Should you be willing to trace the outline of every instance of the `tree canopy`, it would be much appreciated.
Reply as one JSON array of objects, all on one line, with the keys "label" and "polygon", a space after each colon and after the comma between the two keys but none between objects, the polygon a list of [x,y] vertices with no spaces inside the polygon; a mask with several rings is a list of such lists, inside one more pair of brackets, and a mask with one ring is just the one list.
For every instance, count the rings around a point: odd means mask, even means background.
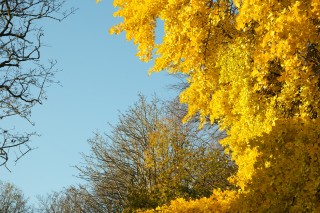
[{"label": "tree canopy", "polygon": [[180,197],[187,199],[191,198],[195,199],[205,197],[210,197],[213,188],[227,189],[232,187],[227,178],[234,174],[237,168],[228,155],[223,152],[223,148],[218,144],[218,140],[224,137],[216,128],[207,127],[200,131],[197,127],[197,122],[182,123],[185,111],[178,102],[170,102],[162,103],[155,97],[149,104],[145,97],[140,95],[139,101],[125,113],[120,113],[118,125],[112,126],[112,132],[102,137],[98,132],[95,137],[88,141],[91,148],[91,155],[84,155],[85,162],[83,166],[78,166],[80,177],[87,181],[87,187],[83,194],[84,200],[99,212],[130,212],[140,209],[151,209],[165,204],[169,204],[170,200]]},{"label": "tree canopy", "polygon": [[[111,28],[110,33],[118,34],[125,31],[127,40],[132,40],[138,47],[137,55],[143,61],[149,62],[155,56],[155,63],[148,73],[166,71],[173,73],[185,73],[189,75],[188,81],[190,85],[180,94],[180,101],[189,107],[185,122],[198,113],[203,125],[206,121],[206,117],[210,117],[211,122],[218,122],[221,130],[226,130],[229,136],[220,142],[224,145],[228,145],[232,152],[232,156],[239,168],[238,173],[230,179],[233,184],[240,187],[239,191],[215,191],[211,199],[192,201],[179,200],[173,201],[171,206],[159,209],[170,212],[193,212],[195,208],[200,212],[217,212],[221,211],[244,212],[314,212],[320,209],[320,150],[319,131],[320,127],[319,110],[320,93],[319,89],[320,55],[319,51],[320,25],[320,2],[316,0],[271,0],[267,1],[253,0],[249,1],[231,0],[115,0],[114,5],[119,10],[113,15],[124,18],[122,22]],[[155,44],[155,32],[159,19],[164,20],[164,34],[162,43]]]},{"label": "tree canopy", "polygon": [[21,190],[14,185],[9,183],[5,183],[0,181],[0,212],[5,213],[21,213],[30,212],[31,208],[28,204],[28,198],[26,198]]}]

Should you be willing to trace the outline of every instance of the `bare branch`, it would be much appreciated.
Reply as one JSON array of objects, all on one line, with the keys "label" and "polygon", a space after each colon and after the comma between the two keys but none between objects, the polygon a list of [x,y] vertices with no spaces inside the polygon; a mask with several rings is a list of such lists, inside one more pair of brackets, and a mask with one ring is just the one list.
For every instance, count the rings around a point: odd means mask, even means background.
[{"label": "bare branch", "polygon": [[[53,83],[59,83],[54,81],[54,75],[58,71],[54,70],[55,61],[50,61],[48,67],[44,67],[39,61],[40,57],[40,50],[43,45],[41,41],[43,36],[43,29],[37,25],[37,21],[47,18],[60,21],[74,12],[74,8],[69,11],[62,11],[62,7],[66,0],[0,0],[0,119],[7,118],[13,116],[19,116],[26,120],[33,125],[35,124],[30,120],[32,108],[36,105],[42,103],[43,99],[46,99],[45,92],[46,87]],[[0,141],[0,160],[1,158],[0,166],[5,166],[9,159],[9,150],[16,148],[20,149],[15,162],[31,150],[28,144],[31,136],[35,135],[35,133],[23,135],[16,133],[0,131],[0,136],[3,136],[3,141]],[[24,152],[21,148],[25,148]]]}]

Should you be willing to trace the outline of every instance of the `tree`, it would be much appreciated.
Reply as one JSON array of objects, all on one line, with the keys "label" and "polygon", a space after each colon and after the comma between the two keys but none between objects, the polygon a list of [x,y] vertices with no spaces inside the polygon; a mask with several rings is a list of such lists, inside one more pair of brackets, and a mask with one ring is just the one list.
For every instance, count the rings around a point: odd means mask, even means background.
[{"label": "tree", "polygon": [[236,168],[218,144],[217,139],[220,134],[215,128],[198,130],[197,123],[182,124],[182,119],[185,115],[178,113],[184,111],[176,109],[181,105],[176,102],[161,105],[156,97],[149,105],[144,97],[140,95],[140,100],[124,114],[119,115],[119,122],[116,126],[112,126],[111,134],[106,134],[106,139],[97,133],[95,138],[88,141],[93,154],[84,156],[85,162],[84,167],[77,167],[80,172],[79,177],[88,181],[88,192],[86,196],[93,206],[97,206],[98,212],[119,212],[124,210],[130,212],[139,209],[148,209],[169,203],[171,199],[178,197],[189,198],[209,197],[212,193],[212,189],[219,187],[225,189],[230,185],[227,178],[236,172]]},{"label": "tree", "polygon": [[24,195],[22,191],[15,186],[9,183],[6,183],[0,182],[0,212],[3,213],[25,213],[30,212],[31,208],[28,205],[28,200]]},{"label": "tree", "polygon": [[[182,118],[178,119],[173,116],[167,117],[161,121],[157,121],[156,130],[150,134],[150,143],[149,147],[145,152],[146,167],[149,173],[150,181],[154,183],[152,190],[157,191],[161,201],[156,204],[168,204],[173,198],[198,199],[204,197],[210,197],[213,189],[220,188],[224,190],[232,187],[227,178],[234,174],[236,170],[235,165],[230,160],[229,156],[224,153],[222,147],[217,148],[216,144],[210,143],[210,138],[205,137],[209,135],[201,135],[195,130],[190,129],[190,123],[184,127],[181,123]],[[136,195],[129,195],[134,197]]]},{"label": "tree", "polygon": [[37,212],[42,213],[78,213],[87,212],[85,213],[95,212],[95,210],[89,207],[91,206],[86,203],[86,201],[83,196],[85,189],[84,187],[78,187],[70,186],[59,191],[50,193],[45,196],[38,196],[38,201]]},{"label": "tree", "polygon": [[[185,121],[198,114],[203,124],[208,116],[212,123],[217,121],[221,129],[226,131],[229,136],[220,142],[232,150],[232,156],[239,168],[238,173],[232,179],[232,183],[240,187],[240,192],[228,191],[214,191],[213,199],[189,202],[179,200],[172,202],[179,204],[168,207],[166,211],[192,212],[194,207],[201,212],[209,212],[203,208],[210,206],[210,211],[253,212],[315,212],[320,210],[320,175],[319,106],[319,72],[320,56],[319,52],[320,26],[319,14],[320,2],[316,0],[300,1],[295,0],[245,1],[217,0],[219,1],[203,0],[194,1],[184,0],[171,1],[163,0],[116,0],[113,5],[120,7],[115,16],[124,17],[123,22],[111,28],[110,33],[118,34],[125,31],[127,40],[134,40],[134,44],[139,45],[137,56],[144,61],[150,61],[154,54],[158,56],[155,60],[155,65],[150,69],[150,73],[165,70],[171,73],[184,73],[189,75],[188,81],[191,85],[180,94],[180,101],[188,105],[188,112]],[[156,22],[161,18],[164,22],[165,35],[161,44],[155,44]]]},{"label": "tree", "polygon": [[[0,0],[0,43],[1,47],[0,52],[0,73],[1,77],[0,84],[0,105],[1,109],[0,116],[0,120],[12,116],[19,116],[25,119],[33,125],[34,125],[30,119],[32,108],[37,104],[41,104],[44,99],[46,99],[45,93],[45,89],[49,84],[54,82],[54,75],[55,73],[54,66],[57,62],[51,61],[48,67],[43,66],[39,61],[40,57],[41,39],[44,35],[41,27],[36,23],[44,18],[54,19],[60,21],[73,12],[60,11],[65,1],[43,0],[17,0],[13,1],[7,0]],[[12,132],[12,130],[1,126],[0,133],[3,137],[0,147],[0,155],[1,159],[0,166],[5,166],[9,159],[9,151],[13,149],[19,150],[16,161],[32,149],[28,144],[32,135],[33,136],[37,134],[33,133],[21,134]]]}]

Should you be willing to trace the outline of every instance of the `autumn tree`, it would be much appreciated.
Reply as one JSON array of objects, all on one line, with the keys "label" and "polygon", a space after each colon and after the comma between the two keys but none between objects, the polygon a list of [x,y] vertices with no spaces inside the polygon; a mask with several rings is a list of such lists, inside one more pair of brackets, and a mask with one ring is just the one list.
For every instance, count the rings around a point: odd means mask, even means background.
[{"label": "autumn tree", "polygon": [[[196,199],[204,197],[208,197],[212,194],[212,190],[216,188],[220,188],[224,190],[232,187],[227,178],[236,171],[236,167],[230,160],[229,156],[224,153],[222,147],[217,148],[216,144],[208,143],[208,138],[203,137],[197,138],[197,133],[192,135],[189,128],[181,128],[181,122],[182,118],[177,120],[175,117],[167,117],[161,121],[158,121],[156,130],[150,134],[150,143],[149,148],[145,152],[146,166],[149,170],[148,171],[151,175],[150,181],[155,183],[153,189],[159,192],[163,204],[170,203],[171,198],[181,198],[189,199],[191,198]],[[206,144],[205,147],[202,143]]]},{"label": "autumn tree", "polygon": [[[254,0],[250,1],[230,0],[175,0],[116,0],[113,5],[119,7],[115,15],[124,18],[122,23],[115,25],[109,32],[118,34],[125,31],[127,40],[133,40],[138,47],[138,55],[142,61],[149,61],[156,55],[154,66],[150,69],[150,73],[164,71],[187,74],[190,86],[181,93],[180,100],[188,106],[187,121],[198,113],[203,124],[209,116],[211,123],[218,122],[221,130],[226,130],[229,136],[220,142],[232,150],[232,156],[239,168],[238,172],[230,181],[241,189],[237,192],[216,190],[210,199],[191,201],[179,200],[173,201],[171,206],[164,206],[161,210],[172,212],[320,212],[320,184],[319,99],[319,71],[320,55],[319,51],[320,25],[320,2],[316,0],[272,0],[266,1]],[[161,44],[155,44],[155,33],[158,19],[164,20],[164,36]]]},{"label": "autumn tree", "polygon": [[156,98],[149,104],[144,97],[140,95],[140,100],[124,114],[119,115],[119,122],[116,126],[112,126],[111,134],[107,134],[103,137],[97,133],[95,138],[89,141],[91,148],[92,154],[84,156],[85,162],[84,167],[79,167],[80,177],[88,181],[88,189],[87,200],[90,200],[99,207],[99,212],[134,211],[138,209],[147,209],[154,208],[160,205],[167,204],[176,197],[193,198],[210,197],[213,188],[223,188],[232,187],[227,180],[237,169],[228,156],[223,152],[223,148],[219,146],[217,141],[221,135],[217,128],[198,130],[197,123],[182,124],[183,116],[177,108],[181,105],[175,101],[169,104],[161,103]]},{"label": "autumn tree", "polygon": [[[30,119],[31,115],[31,111],[34,106],[41,103],[46,98],[45,93],[45,89],[49,84],[54,82],[54,75],[56,71],[54,68],[56,61],[50,61],[48,66],[45,66],[40,63],[40,50],[43,45],[41,41],[44,34],[39,22],[43,19],[52,19],[60,21],[74,11],[65,12],[61,10],[65,1],[43,0],[14,0],[0,0],[0,43],[1,47],[0,52],[0,119],[6,119],[12,116],[19,116],[26,120],[33,125],[34,125]],[[30,139],[35,133],[18,134],[8,127],[1,126],[0,133],[2,139],[0,143],[0,166],[5,166],[10,157],[9,151],[15,151],[17,156],[16,161],[32,149],[29,145]]]},{"label": "autumn tree", "polygon": [[12,184],[8,183],[5,183],[0,181],[0,212],[3,213],[24,213],[31,212],[31,208],[28,204],[28,200],[24,195],[22,191]]}]

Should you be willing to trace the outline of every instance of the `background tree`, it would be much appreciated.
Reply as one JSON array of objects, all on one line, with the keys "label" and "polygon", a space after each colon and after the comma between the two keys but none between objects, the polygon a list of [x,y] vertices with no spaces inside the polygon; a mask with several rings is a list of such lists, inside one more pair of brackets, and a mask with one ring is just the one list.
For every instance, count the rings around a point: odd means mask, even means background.
[{"label": "background tree", "polygon": [[[42,29],[37,23],[42,19],[48,18],[60,21],[73,12],[60,11],[65,1],[45,0],[37,0],[33,1],[27,0],[1,0],[0,3],[0,92],[0,119],[16,115],[25,119],[34,125],[30,120],[32,108],[37,104],[41,104],[45,98],[45,89],[49,84],[54,82],[53,79],[55,73],[54,66],[56,62],[52,61],[48,67],[43,66],[39,61],[40,57],[41,39],[44,34]],[[3,138],[0,144],[0,157],[1,159],[0,166],[5,165],[9,159],[9,151],[13,149],[21,153],[16,153],[17,157],[16,161],[32,149],[28,144],[34,133],[20,134],[2,126],[0,129],[0,134]]]},{"label": "background tree", "polygon": [[96,212],[95,209],[91,208],[86,202],[86,201],[83,196],[85,192],[85,188],[81,186],[82,187],[78,187],[70,186],[59,191],[50,193],[45,196],[38,196],[38,201],[36,211],[40,213],[81,213],[85,212],[88,213],[92,212]]},{"label": "background tree", "polygon": [[22,191],[15,186],[9,183],[6,183],[0,182],[0,212],[3,213],[24,213],[31,212],[31,208],[28,204],[28,200],[24,195]]},{"label": "background tree", "polygon": [[140,100],[124,114],[120,115],[118,124],[112,127],[111,134],[107,134],[105,139],[97,133],[95,138],[88,141],[91,147],[92,155],[84,156],[86,164],[82,167],[77,167],[80,172],[80,177],[88,181],[88,200],[92,200],[100,208],[99,212],[133,211],[139,209],[155,208],[159,205],[165,204],[175,197],[194,198],[208,197],[212,194],[212,189],[220,187],[225,189],[230,185],[226,179],[236,171],[236,167],[230,160],[229,156],[225,155],[221,146],[217,146],[216,129],[198,130],[198,124],[190,122],[184,125],[181,121],[184,115],[178,113],[183,111],[176,110],[180,103],[161,104],[155,97],[151,103],[147,103],[145,97],[140,96]]},{"label": "background tree", "polygon": [[[183,117],[177,117],[174,113],[170,116],[158,121],[156,127],[155,131],[150,134],[149,148],[145,152],[146,169],[147,167],[150,179],[154,186],[149,191],[156,191],[159,198],[158,205],[170,203],[173,198],[198,199],[204,197],[210,197],[213,189],[218,188],[225,190],[232,187],[227,178],[236,172],[236,166],[230,161],[230,157],[223,152],[223,148],[217,145],[217,141],[212,140],[211,135],[205,135],[211,131],[202,131],[201,133],[196,129],[190,128],[192,123],[186,125],[182,125],[182,121]],[[198,123],[194,125],[197,127]],[[136,195],[129,195],[134,197]]]}]

